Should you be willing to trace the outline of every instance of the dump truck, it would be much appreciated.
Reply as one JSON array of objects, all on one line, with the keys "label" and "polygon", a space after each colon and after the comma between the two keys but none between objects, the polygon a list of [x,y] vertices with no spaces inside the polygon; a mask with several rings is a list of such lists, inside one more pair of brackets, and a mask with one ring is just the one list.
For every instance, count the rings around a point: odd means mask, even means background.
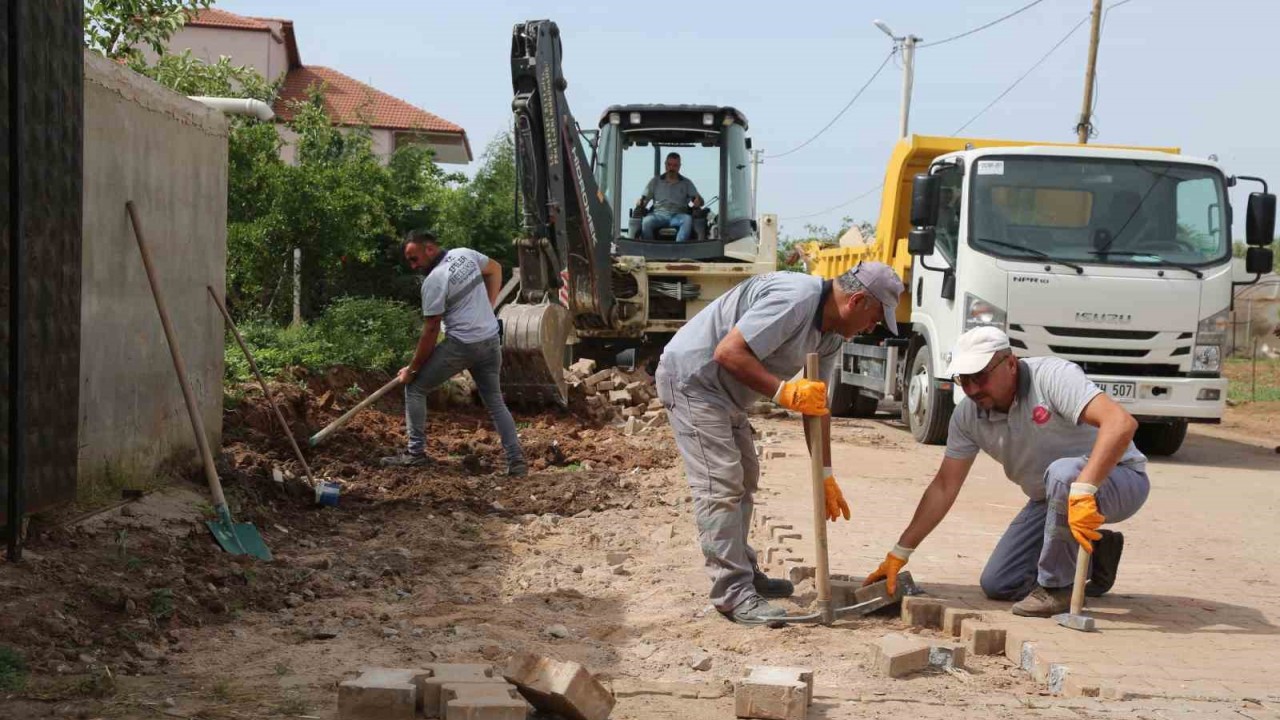
[{"label": "dump truck", "polygon": [[[1228,391],[1222,367],[1234,286],[1254,282],[1272,267],[1275,197],[1261,178],[1226,175],[1214,160],[1183,156],[1178,148],[1080,145],[910,135],[897,143],[889,161],[874,240],[845,242],[839,247],[804,247],[809,272],[831,279],[865,259],[887,263],[903,278],[905,291],[897,310],[899,337],[882,330],[847,341],[828,386],[834,413],[864,417],[876,412],[881,401],[898,401],[902,419],[920,443],[944,443],[951,411],[964,394],[944,373],[954,343],[963,332],[982,325],[1004,329],[1018,356],[1056,356],[1075,362],[1103,390],[1141,422],[1134,440],[1148,455],[1169,455],[1179,450],[1190,422],[1220,423]],[[1227,189],[1246,180],[1262,186],[1249,196],[1245,226],[1249,280],[1233,275],[1232,216]]]},{"label": "dump truck", "polygon": [[[612,362],[620,355],[635,364],[654,363],[666,342],[698,311],[747,278],[776,269],[777,224],[774,215],[754,216],[747,117],[735,107],[703,104],[622,104],[605,108],[594,130],[583,130],[568,108],[559,27],[550,20],[533,20],[514,27],[511,57],[516,168],[522,234],[516,241],[518,266],[509,301],[498,310],[503,332],[503,395],[516,404],[565,404],[568,395],[562,369],[572,358],[585,357]],[[667,153],[682,155],[681,174],[694,182],[704,203],[688,209],[693,221],[689,238],[679,242],[675,228],[658,228],[650,238],[641,233],[648,208],[638,203],[649,181],[661,173]]]}]

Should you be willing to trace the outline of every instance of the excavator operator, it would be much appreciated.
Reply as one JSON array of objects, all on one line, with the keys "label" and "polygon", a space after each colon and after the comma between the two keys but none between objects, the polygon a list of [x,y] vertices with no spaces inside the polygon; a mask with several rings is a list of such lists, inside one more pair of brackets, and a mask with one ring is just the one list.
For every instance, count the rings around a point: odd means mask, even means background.
[{"label": "excavator operator", "polygon": [[637,205],[638,209],[643,208],[651,199],[654,203],[654,210],[642,219],[642,238],[654,240],[659,229],[670,227],[677,228],[676,242],[687,242],[691,236],[693,229],[693,218],[689,207],[701,208],[704,202],[692,181],[680,174],[681,158],[677,152],[670,152],[665,159],[665,173],[651,179]]}]

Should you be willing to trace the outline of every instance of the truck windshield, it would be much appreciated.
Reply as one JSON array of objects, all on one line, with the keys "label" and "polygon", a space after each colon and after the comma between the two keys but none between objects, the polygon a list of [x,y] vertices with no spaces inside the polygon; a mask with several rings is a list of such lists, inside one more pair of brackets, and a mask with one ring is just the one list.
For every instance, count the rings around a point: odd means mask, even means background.
[{"label": "truck windshield", "polygon": [[1199,266],[1225,261],[1229,256],[1229,239],[1225,221],[1223,177],[1213,169],[1189,164],[1093,158],[1004,156],[982,158],[973,165],[971,181],[970,245],[981,252],[1004,257],[1034,256],[1097,264]]}]

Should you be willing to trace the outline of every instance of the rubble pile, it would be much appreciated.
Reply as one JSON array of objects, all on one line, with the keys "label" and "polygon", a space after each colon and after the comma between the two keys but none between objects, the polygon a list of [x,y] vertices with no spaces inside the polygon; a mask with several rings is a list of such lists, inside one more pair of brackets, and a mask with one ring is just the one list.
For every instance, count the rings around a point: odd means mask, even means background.
[{"label": "rubble pile", "polygon": [[589,359],[580,359],[566,369],[565,375],[569,391],[569,406],[572,411],[581,413],[593,421],[603,423],[623,421],[625,434],[630,435],[646,432],[666,422],[666,417],[651,377],[642,370],[627,371],[616,368],[596,369],[596,361]]}]

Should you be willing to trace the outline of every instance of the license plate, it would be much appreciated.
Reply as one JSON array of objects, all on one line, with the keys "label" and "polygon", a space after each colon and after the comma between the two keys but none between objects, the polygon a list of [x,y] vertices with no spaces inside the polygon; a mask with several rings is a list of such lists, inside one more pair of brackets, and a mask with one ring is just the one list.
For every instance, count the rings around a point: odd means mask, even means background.
[{"label": "license plate", "polygon": [[1136,398],[1136,383],[1132,382],[1100,382],[1099,384],[1104,391],[1115,401],[1123,403],[1133,402]]}]

